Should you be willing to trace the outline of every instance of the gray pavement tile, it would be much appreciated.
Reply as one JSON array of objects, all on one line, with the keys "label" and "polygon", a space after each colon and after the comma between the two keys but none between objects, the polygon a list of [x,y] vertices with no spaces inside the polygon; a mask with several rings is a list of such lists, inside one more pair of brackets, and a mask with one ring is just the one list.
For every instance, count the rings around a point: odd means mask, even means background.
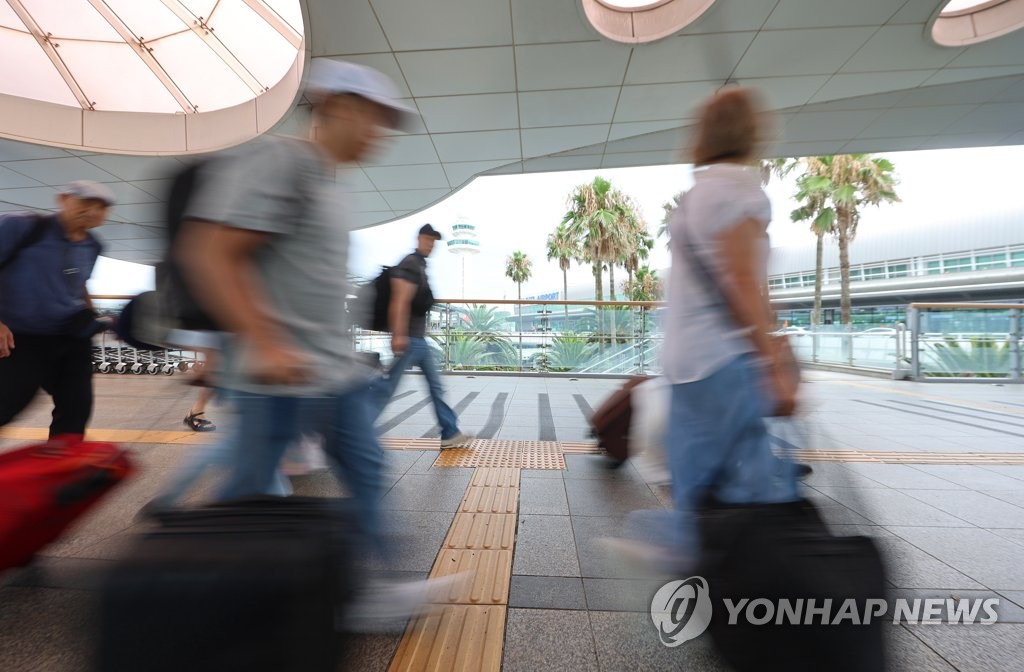
[{"label": "gray pavement tile", "polygon": [[890,525],[957,527],[970,526],[968,522],[939,510],[932,506],[895,490],[872,488],[840,488],[829,486],[818,486],[817,490],[865,517],[875,524]]},{"label": "gray pavement tile", "polygon": [[560,480],[563,478],[564,470],[554,469],[521,469],[521,479],[529,479],[533,478],[544,479],[556,479]]},{"label": "gray pavement tile", "polygon": [[456,512],[465,494],[471,475],[467,470],[437,469],[428,474],[407,473],[388,491],[382,501],[382,508],[396,510]]},{"label": "gray pavement tile", "polygon": [[603,517],[583,516],[572,516],[572,526],[579,560],[580,576],[587,578],[622,578],[633,579],[638,578],[639,571],[626,560],[615,556],[602,546],[600,540],[605,537],[623,537],[625,515]]},{"label": "gray pavement tile", "polygon": [[653,596],[667,581],[663,579],[621,579],[599,578],[583,578],[587,607],[590,611],[621,611],[650,613]]},{"label": "gray pavement tile", "polygon": [[512,575],[509,598],[509,607],[543,609],[586,609],[587,607],[582,579],[575,577]]},{"label": "gray pavement tile", "polygon": [[418,456],[415,462],[413,462],[406,472],[406,475],[432,473],[432,468],[439,455],[439,450],[425,450],[421,451],[407,451]]},{"label": "gray pavement tile", "polygon": [[963,486],[972,490],[986,491],[991,490],[997,491],[1002,490],[1024,492],[1024,482],[975,465],[914,465],[913,468]]},{"label": "gray pavement tile", "polygon": [[1002,590],[998,593],[1021,607],[1024,607],[1024,591],[1016,591]]},{"label": "gray pavement tile", "polygon": [[[988,590],[948,589],[912,589],[894,588],[889,591],[890,608],[884,618],[891,620],[894,616],[893,601],[897,599],[904,599],[909,601],[930,599],[951,600],[956,604],[966,599],[968,602],[953,608],[962,610],[960,620],[954,619],[954,624],[958,623],[963,624],[973,616],[973,620],[979,621],[989,617],[989,613],[982,607],[983,600],[996,599],[999,604],[992,607],[999,623],[1011,623],[1024,624],[1024,609],[1000,593]],[[943,623],[949,623],[950,614],[948,608],[942,610],[940,617]],[[907,623],[908,627],[916,625]]]},{"label": "gray pavement tile", "polygon": [[385,471],[403,474],[409,470],[422,455],[417,451],[393,450],[384,450],[385,462]]},{"label": "gray pavement tile", "polygon": [[0,596],[4,587],[41,588],[51,588],[69,590],[98,590],[114,565],[112,561],[93,558],[83,558],[71,557],[65,558],[37,556],[30,565],[3,573],[0,583]]},{"label": "gray pavement tile", "polygon": [[590,620],[586,611],[547,610],[509,608],[507,615],[503,667],[504,672],[535,672],[539,670],[556,670],[568,672],[596,672],[599,668],[590,626]]},{"label": "gray pavement tile", "polygon": [[354,635],[343,636],[341,662],[338,669],[365,672],[387,672],[396,651],[404,634],[400,632],[392,634]]},{"label": "gray pavement tile", "polygon": [[946,490],[907,490],[906,494],[979,527],[988,528],[1024,528],[1024,509],[1014,505],[978,492],[968,491],[953,492]]},{"label": "gray pavement tile", "polygon": [[569,515],[569,509],[563,480],[550,478],[521,478],[520,489],[519,510],[521,514]]},{"label": "gray pavement tile", "polygon": [[[887,653],[887,671],[892,672],[904,672],[910,670],[917,672],[958,672],[951,666],[938,654],[923,642],[912,634],[907,626],[890,624],[885,626]],[[917,628],[926,626],[910,626]]]},{"label": "gray pavement tile", "polygon": [[580,572],[572,526],[568,516],[539,515],[520,515],[519,519],[513,566],[513,573],[522,575],[579,577]]},{"label": "gray pavement tile", "polygon": [[893,538],[895,535],[882,526],[874,525],[842,524],[834,524],[829,524],[830,530],[835,534],[841,536],[853,536],[857,535],[866,536],[874,538]]},{"label": "gray pavement tile", "polygon": [[890,464],[853,463],[844,465],[849,470],[862,475],[884,486],[900,489],[965,490],[964,486],[943,479],[906,465]]},{"label": "gray pavement tile", "polygon": [[909,631],[934,650],[961,672],[990,672],[996,670],[1003,672],[1021,672],[1024,668],[1024,625],[995,623],[990,625],[949,625],[908,627]]},{"label": "gray pavement tile", "polygon": [[895,526],[888,526],[889,530],[956,570],[993,590],[1024,590],[1024,548],[989,531],[976,528],[950,528]]},{"label": "gray pavement tile", "polygon": [[75,672],[88,669],[93,651],[96,608],[95,594],[87,591],[40,588],[7,587],[0,590],[0,653],[0,659],[4,672]]},{"label": "gray pavement tile", "polygon": [[628,513],[637,509],[662,508],[661,503],[647,484],[640,480],[582,479],[566,479],[564,480],[570,513],[575,516],[605,516]]},{"label": "gray pavement tile", "polygon": [[983,465],[983,469],[1019,480],[1024,481],[1024,465]]},{"label": "gray pavement tile", "polygon": [[565,479],[597,479],[642,481],[641,477],[631,463],[627,462],[613,469],[612,464],[604,454],[594,454],[592,455],[565,455],[566,469],[564,473]]},{"label": "gray pavement tile", "polygon": [[432,567],[453,520],[453,514],[448,512],[394,511],[386,511],[384,515],[383,525],[387,539],[388,546],[386,557],[382,559],[383,569],[398,571],[429,572]]},{"label": "gray pavement tile", "polygon": [[880,487],[880,484],[864,475],[855,472],[848,468],[848,465],[834,462],[808,462],[814,471],[803,479],[803,483],[810,486],[861,487]]},{"label": "gray pavement tile", "polygon": [[1024,490],[984,490],[983,493],[989,496],[1020,507],[1024,507]]},{"label": "gray pavement tile", "polygon": [[982,589],[986,586],[957,570],[898,536],[875,538],[885,562],[888,581],[897,588]]},{"label": "gray pavement tile", "polygon": [[493,438],[498,439],[528,441],[535,441],[540,440],[538,427],[535,425],[532,427],[509,427],[503,426]]},{"label": "gray pavement tile", "polygon": [[707,634],[673,648],[666,647],[660,641],[649,614],[622,612],[590,611],[590,620],[602,672],[657,672],[673,670],[700,670],[704,672],[728,672],[729,668],[715,651]]}]

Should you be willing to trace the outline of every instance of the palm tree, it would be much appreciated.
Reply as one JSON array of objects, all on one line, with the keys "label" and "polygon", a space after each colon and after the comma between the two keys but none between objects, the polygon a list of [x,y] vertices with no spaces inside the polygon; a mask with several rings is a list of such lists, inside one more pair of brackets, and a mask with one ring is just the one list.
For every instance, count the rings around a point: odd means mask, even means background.
[{"label": "palm tree", "polygon": [[[864,154],[809,157],[803,160],[805,171],[798,181],[801,193],[805,192],[805,207],[793,212],[794,221],[814,220],[813,230],[828,228],[838,238],[840,262],[841,296],[841,324],[848,326],[851,320],[851,305],[849,285],[849,246],[855,237],[861,209],[865,205],[879,205],[884,202],[900,202],[894,188],[897,183],[894,165],[889,160]],[[820,287],[820,269],[815,285]]]},{"label": "palm tree", "polygon": [[827,203],[826,194],[829,178],[821,172],[825,165],[816,157],[808,157],[802,162],[807,172],[797,180],[798,190],[794,197],[802,205],[791,212],[790,219],[794,222],[811,222],[810,228],[816,237],[816,254],[814,304],[811,315],[811,328],[817,327],[820,323],[823,276],[823,242],[825,234],[835,234],[836,213],[834,208]]},{"label": "palm tree", "polygon": [[657,272],[647,266],[643,266],[638,270],[634,279],[623,284],[623,291],[631,301],[659,301],[663,295],[664,288],[662,279],[657,276]]},{"label": "palm tree", "polygon": [[498,308],[473,303],[465,312],[464,318],[466,330],[474,333],[486,341],[494,339],[498,333],[505,331],[504,327],[508,318],[508,314],[504,312],[499,312]]},{"label": "palm tree", "polygon": [[512,255],[507,258],[505,274],[517,284],[518,298],[520,302],[518,306],[519,322],[519,361],[521,367],[522,359],[523,307],[521,303],[522,299],[521,292],[521,285],[531,277],[532,273],[532,262],[525,253],[516,250]]},{"label": "palm tree", "polygon": [[[567,272],[570,267],[571,260],[580,256],[578,240],[572,234],[568,225],[564,221],[559,224],[554,233],[549,234],[547,241],[547,260],[557,259],[560,269],[563,273],[563,300],[567,300]],[[565,324],[568,325],[568,305],[565,305]]]},{"label": "palm tree", "polygon": [[[639,217],[631,200],[604,178],[597,176],[592,182],[576,186],[568,199],[568,210],[562,220],[579,244],[580,255],[577,260],[592,265],[595,282],[595,300],[603,301],[602,278],[603,265],[609,265],[611,295],[614,300],[614,266],[622,256],[628,241],[629,221]],[[599,332],[603,320],[599,319]]]},{"label": "palm tree", "polygon": [[[685,193],[682,191],[674,195],[671,201],[666,202],[662,205],[663,211],[663,217],[657,233],[658,238],[664,237],[668,238],[670,236],[669,229],[669,225],[673,214]],[[670,241],[666,240],[666,247],[670,246]]]},{"label": "palm tree", "polygon": [[597,345],[590,342],[588,338],[567,333],[557,337],[554,341],[548,361],[550,366],[564,371],[581,369],[594,359],[597,349]]}]

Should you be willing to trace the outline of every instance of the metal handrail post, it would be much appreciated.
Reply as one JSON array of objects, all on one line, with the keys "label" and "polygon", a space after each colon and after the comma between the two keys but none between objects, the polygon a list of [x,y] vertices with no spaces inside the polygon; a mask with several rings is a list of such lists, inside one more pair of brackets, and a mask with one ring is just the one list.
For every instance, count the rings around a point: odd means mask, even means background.
[{"label": "metal handrail post", "polygon": [[452,371],[450,354],[451,340],[451,312],[452,308],[451,304],[445,303],[445,362],[444,371]]},{"label": "metal handrail post", "polygon": [[921,329],[921,313],[919,308],[911,307],[909,310],[909,316],[911,339],[911,378],[914,380],[919,380],[921,375],[921,366],[919,352],[919,341]]},{"label": "metal handrail post", "polygon": [[1021,342],[1024,337],[1024,333],[1022,333],[1022,313],[1021,309],[1012,309],[1011,314],[1010,325],[1011,329],[1010,336],[1010,367],[1009,376],[1011,380],[1020,380],[1022,377],[1022,361]]}]

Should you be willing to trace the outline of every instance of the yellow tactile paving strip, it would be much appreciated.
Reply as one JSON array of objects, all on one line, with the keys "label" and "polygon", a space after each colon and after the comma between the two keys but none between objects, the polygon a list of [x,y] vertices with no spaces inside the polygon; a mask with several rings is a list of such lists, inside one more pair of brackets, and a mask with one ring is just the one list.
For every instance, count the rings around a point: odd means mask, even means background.
[{"label": "yellow tactile paving strip", "polygon": [[433,466],[444,467],[496,467],[536,469],[566,469],[561,444],[556,441],[539,441],[493,440],[475,439],[469,447],[442,451]]},{"label": "yellow tactile paving strip", "polygon": [[[212,443],[215,439],[212,434],[188,431],[143,430],[133,429],[95,429],[89,428],[86,433],[86,440],[130,444],[184,444],[188,445]],[[0,438],[7,439],[34,441],[46,440],[48,433],[47,428],[5,426],[0,429]]]},{"label": "yellow tactile paving strip", "polygon": [[[452,587],[448,594],[437,598],[447,604],[436,612],[410,623],[389,668],[389,672],[454,671],[477,672],[497,672],[501,669],[505,624],[512,570],[520,478],[519,468],[476,468],[464,498],[430,574],[433,578],[466,572],[469,579]],[[500,509],[501,513],[488,512],[483,509]]]}]

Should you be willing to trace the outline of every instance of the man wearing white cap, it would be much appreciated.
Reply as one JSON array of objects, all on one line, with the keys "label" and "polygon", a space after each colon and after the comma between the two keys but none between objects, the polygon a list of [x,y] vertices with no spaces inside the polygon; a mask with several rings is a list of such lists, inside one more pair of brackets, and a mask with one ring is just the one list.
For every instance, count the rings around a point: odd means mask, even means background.
[{"label": "man wearing white cap", "polygon": [[84,434],[93,406],[91,336],[99,330],[85,286],[101,250],[101,244],[89,231],[103,224],[115,199],[110,189],[99,183],[83,180],[68,183],[58,196],[59,210],[54,214],[18,213],[0,217],[0,426],[5,425],[29,405],[41,387],[54,399],[54,409],[49,432],[51,437],[62,434]]},{"label": "man wearing white cap", "polygon": [[337,166],[369,159],[387,128],[401,128],[412,113],[398,102],[394,85],[379,72],[362,66],[320,58],[313,62],[305,93],[314,108],[311,140],[266,138],[229,152],[209,165],[193,201],[186,207],[186,222],[175,251],[197,298],[234,339],[226,352],[226,371],[220,385],[229,391],[238,412],[237,423],[227,438],[234,456],[220,497],[227,499],[267,492],[285,449],[305,431],[321,433],[333,467],[351,495],[368,548],[384,553],[381,520],[384,457],[373,430],[367,399],[371,372],[354,355],[345,308],[349,227],[343,195],[335,180]]}]

